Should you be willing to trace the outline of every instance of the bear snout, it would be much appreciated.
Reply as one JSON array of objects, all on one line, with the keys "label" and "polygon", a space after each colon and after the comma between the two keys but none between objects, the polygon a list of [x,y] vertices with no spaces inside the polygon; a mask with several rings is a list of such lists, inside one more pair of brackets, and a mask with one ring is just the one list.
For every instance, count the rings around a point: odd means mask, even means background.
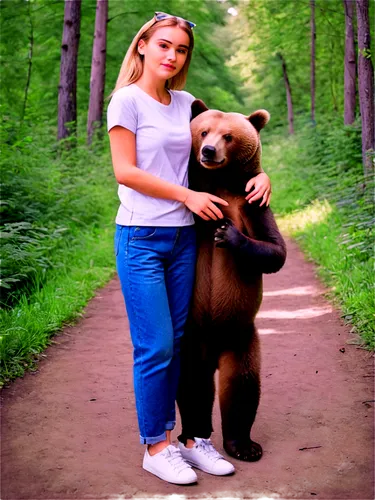
[{"label": "bear snout", "polygon": [[207,145],[202,148],[202,160],[208,159],[206,160],[211,160],[215,157],[216,153],[216,148],[212,146],[208,145]]},{"label": "bear snout", "polygon": [[217,149],[213,146],[209,145],[204,145],[201,150],[199,163],[205,168],[212,169],[222,168],[225,164],[226,157],[218,158],[218,153]]}]

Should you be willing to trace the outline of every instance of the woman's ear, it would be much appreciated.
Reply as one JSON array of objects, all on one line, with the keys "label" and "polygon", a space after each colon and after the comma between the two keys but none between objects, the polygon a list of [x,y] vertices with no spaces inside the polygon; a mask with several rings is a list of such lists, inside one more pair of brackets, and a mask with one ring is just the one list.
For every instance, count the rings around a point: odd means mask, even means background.
[{"label": "woman's ear", "polygon": [[138,52],[140,55],[144,55],[144,51],[145,43],[143,39],[141,39],[140,41],[139,39],[138,46]]}]

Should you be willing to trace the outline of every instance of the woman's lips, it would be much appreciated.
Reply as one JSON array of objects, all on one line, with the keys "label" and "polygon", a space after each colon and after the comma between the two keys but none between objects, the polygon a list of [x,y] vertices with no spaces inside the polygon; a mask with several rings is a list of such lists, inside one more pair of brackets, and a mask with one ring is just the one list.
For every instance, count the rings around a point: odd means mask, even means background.
[{"label": "woman's lips", "polygon": [[161,65],[171,70],[174,70],[175,68],[174,66],[166,64],[163,64]]}]

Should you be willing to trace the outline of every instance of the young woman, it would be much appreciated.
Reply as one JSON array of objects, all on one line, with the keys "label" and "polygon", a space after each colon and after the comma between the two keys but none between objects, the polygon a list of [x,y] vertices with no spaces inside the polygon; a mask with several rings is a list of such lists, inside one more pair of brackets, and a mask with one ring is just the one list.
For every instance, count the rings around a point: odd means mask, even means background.
[{"label": "young woman", "polygon": [[[227,205],[226,201],[208,193],[196,192],[188,188],[188,166],[191,144],[190,126],[192,95],[181,90],[185,84],[194,43],[192,29],[195,25],[187,20],[164,13],[156,13],[153,19],[146,23],[136,35],[126,54],[108,109],[108,127],[114,172],[119,185],[120,205],[116,219],[115,249],[118,272],[125,300],[134,350],[134,385],[141,444],[147,444],[143,462],[144,469],[169,482],[180,484],[196,483],[197,475],[183,457],[183,452],[190,448],[189,463],[219,475],[234,472],[234,467],[217,453],[211,444],[192,441],[177,448],[171,444],[171,432],[175,424],[175,401],[180,368],[179,351],[193,286],[196,254],[193,212],[206,220],[223,218],[222,211],[215,205]],[[269,202],[270,184],[267,174],[260,174],[247,185],[247,190],[254,186],[249,202],[263,197],[263,203]]]}]

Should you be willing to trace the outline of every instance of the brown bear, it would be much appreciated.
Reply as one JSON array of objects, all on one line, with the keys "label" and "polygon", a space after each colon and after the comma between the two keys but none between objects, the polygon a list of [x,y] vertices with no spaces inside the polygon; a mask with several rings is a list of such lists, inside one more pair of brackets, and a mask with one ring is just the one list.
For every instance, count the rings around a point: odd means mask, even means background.
[{"label": "brown bear", "polygon": [[270,209],[257,203],[249,204],[245,198],[245,186],[249,179],[261,172],[261,146],[259,132],[269,120],[269,113],[264,110],[258,110],[247,117],[238,113],[227,113],[208,109],[202,101],[198,100],[192,104],[193,118],[191,124],[193,144],[189,172],[189,184],[192,190],[208,192],[226,200],[230,206],[219,206],[226,219],[208,222],[196,217],[198,255],[197,259],[195,288],[181,352],[181,375],[177,401],[182,419],[182,433],[178,439],[186,445],[186,439],[209,438],[212,431],[212,411],[215,394],[214,377],[215,371],[219,369],[219,396],[222,424],[223,446],[228,454],[241,460],[252,461],[260,459],[262,452],[261,446],[250,439],[250,433],[257,411],[260,395],[260,353],[258,333],[254,321],[262,300],[262,274],[278,272],[286,260],[286,247]]}]

